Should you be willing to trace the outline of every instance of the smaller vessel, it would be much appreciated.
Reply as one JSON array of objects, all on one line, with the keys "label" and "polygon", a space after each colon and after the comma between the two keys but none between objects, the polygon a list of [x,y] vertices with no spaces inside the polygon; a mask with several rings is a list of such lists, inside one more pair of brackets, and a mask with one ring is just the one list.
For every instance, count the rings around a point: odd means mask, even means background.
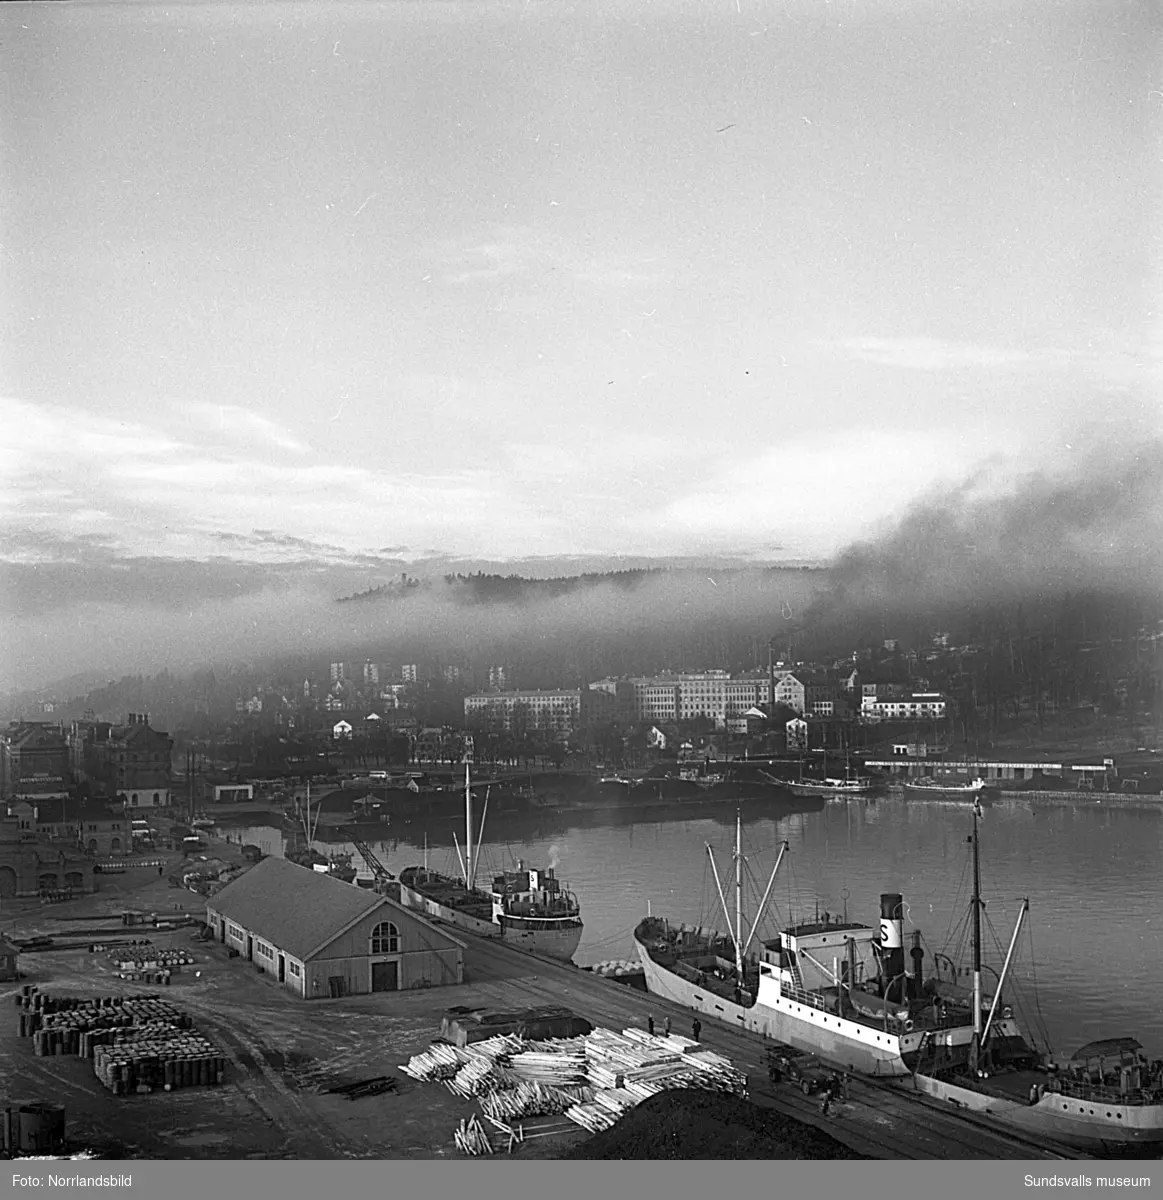
[{"label": "smaller vessel", "polygon": [[999,1037],[998,1004],[1009,976],[1022,925],[1029,911],[1029,898],[1023,900],[987,1017],[981,999],[981,900],[978,827],[979,812],[975,803],[972,843],[973,865],[973,964],[975,999],[972,1038],[957,1044],[924,1038],[911,1062],[916,1090],[1024,1132],[1097,1154],[1125,1154],[1130,1149],[1163,1147],[1163,1060],[1148,1061],[1141,1044],[1132,1037],[1115,1037],[1087,1043],[1063,1063],[1041,1052],[1016,1028]]},{"label": "smaller vessel", "polygon": [[[583,927],[578,898],[556,878],[555,867],[529,868],[519,859],[514,870],[495,874],[490,892],[475,884],[480,855],[473,852],[473,801],[469,762],[465,763],[465,792],[466,840],[460,879],[429,870],[427,865],[408,867],[399,876],[400,899],[404,905],[479,935],[499,938],[520,948],[570,961],[580,943]],[[483,837],[484,823],[483,816],[477,843],[478,848]]]},{"label": "smaller vessel", "polygon": [[846,762],[844,777],[827,775],[827,759],[825,755],[823,778],[809,778],[804,776],[802,758],[798,780],[783,781],[782,785],[795,796],[835,796],[864,795],[877,791],[881,782],[874,776],[854,773]]},{"label": "smaller vessel", "polygon": [[987,785],[984,779],[979,777],[972,780],[943,779],[932,776],[926,776],[904,782],[903,789],[906,793],[931,796],[976,798],[987,792]]}]

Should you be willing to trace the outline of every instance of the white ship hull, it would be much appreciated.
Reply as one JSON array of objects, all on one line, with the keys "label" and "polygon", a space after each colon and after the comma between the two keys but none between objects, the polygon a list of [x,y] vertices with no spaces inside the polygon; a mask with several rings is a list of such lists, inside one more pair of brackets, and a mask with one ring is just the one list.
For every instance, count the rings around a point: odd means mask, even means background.
[{"label": "white ship hull", "polygon": [[1033,1136],[1049,1138],[1079,1149],[1095,1152],[1109,1152],[1128,1147],[1163,1144],[1163,1105],[1125,1105],[1083,1100],[1061,1094],[1046,1093],[1035,1106],[1019,1100],[986,1094],[946,1081],[918,1074],[915,1081],[917,1090],[966,1110],[980,1114]]}]

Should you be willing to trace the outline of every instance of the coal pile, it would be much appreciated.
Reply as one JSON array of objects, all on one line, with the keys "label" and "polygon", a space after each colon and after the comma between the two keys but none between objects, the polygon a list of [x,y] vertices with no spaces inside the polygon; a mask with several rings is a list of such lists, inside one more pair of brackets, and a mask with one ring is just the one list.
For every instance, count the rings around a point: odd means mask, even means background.
[{"label": "coal pile", "polygon": [[678,1089],[655,1095],[630,1110],[611,1128],[593,1136],[565,1154],[562,1158],[597,1160],[679,1159],[700,1160],[737,1159],[857,1159],[865,1157],[811,1126],[770,1109],[765,1109],[731,1094]]}]

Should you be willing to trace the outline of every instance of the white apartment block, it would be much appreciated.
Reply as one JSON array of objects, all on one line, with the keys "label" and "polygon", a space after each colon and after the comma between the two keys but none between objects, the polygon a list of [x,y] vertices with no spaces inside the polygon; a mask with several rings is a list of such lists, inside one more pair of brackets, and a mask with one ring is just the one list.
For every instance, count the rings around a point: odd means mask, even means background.
[{"label": "white apartment block", "polygon": [[528,728],[546,730],[560,735],[570,733],[580,727],[582,718],[582,693],[580,689],[563,689],[559,690],[530,690],[476,694],[464,699],[465,724],[470,728],[492,727],[510,732],[514,729],[516,713],[523,708],[527,719]]},{"label": "white apartment block", "polygon": [[[722,728],[728,721],[740,719],[750,708],[769,702],[771,690],[770,679],[765,675],[749,675],[733,677],[727,671],[709,671],[666,676],[632,678],[624,682],[631,695],[629,707],[638,721],[672,721],[708,717]],[[589,686],[593,690],[611,691],[613,681],[603,680]]]},{"label": "white apartment block", "polygon": [[861,715],[880,720],[941,719],[946,716],[947,706],[945,698],[939,693],[918,693],[910,697],[868,701],[866,697],[861,708]]}]

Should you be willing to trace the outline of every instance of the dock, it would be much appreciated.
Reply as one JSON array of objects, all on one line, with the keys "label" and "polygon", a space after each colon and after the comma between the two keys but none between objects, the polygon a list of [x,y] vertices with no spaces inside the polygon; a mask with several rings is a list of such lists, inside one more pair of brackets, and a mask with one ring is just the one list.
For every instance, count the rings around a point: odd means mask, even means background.
[{"label": "dock", "polygon": [[[790,1086],[769,1084],[762,1040],[703,1015],[701,1041],[748,1073],[750,1095],[756,1102],[821,1129],[859,1153],[880,1159],[965,1159],[1014,1160],[1084,1158],[1069,1148],[1031,1141],[980,1119],[956,1113],[912,1092],[910,1083],[850,1077],[848,1098],[826,1119],[820,1114],[818,1097],[806,1097]],[[466,944],[466,985],[481,1002],[498,1009],[562,1003],[595,1024],[619,1030],[630,1026],[644,1028],[650,1014],[659,1028],[669,1015],[675,1033],[690,1035],[692,1011],[565,963],[538,958],[495,941],[457,931]]]}]

